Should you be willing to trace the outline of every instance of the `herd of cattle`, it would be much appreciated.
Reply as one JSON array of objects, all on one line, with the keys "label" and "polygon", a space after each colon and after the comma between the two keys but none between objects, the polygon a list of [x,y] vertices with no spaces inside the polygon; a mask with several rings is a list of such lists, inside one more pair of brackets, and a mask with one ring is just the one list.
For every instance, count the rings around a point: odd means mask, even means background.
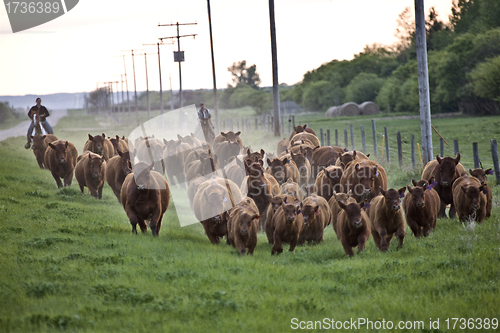
[{"label": "herd of cattle", "polygon": [[262,229],[272,247],[271,254],[283,253],[283,243],[290,244],[289,251],[306,242],[316,244],[322,241],[325,228],[331,224],[347,255],[352,256],[354,247],[362,251],[371,234],[378,249],[387,250],[394,235],[398,238],[398,248],[403,246],[406,223],[416,237],[426,236],[436,228],[437,217],[444,217],[448,204],[450,219],[457,214],[460,220],[481,222],[490,216],[492,207],[492,192],[485,178],[492,170],[477,169],[466,172],[460,161],[460,153],[455,157],[437,158],[426,165],[420,180],[399,189],[388,189],[387,175],[383,167],[362,153],[333,146],[322,147],[313,129],[306,126],[296,126],[291,135],[278,143],[276,155],[263,151],[254,151],[244,146],[239,132],[222,132],[210,143],[198,140],[193,134],[183,137],[177,134],[177,141],[142,136],[133,141],[123,137],[106,138],[104,134],[95,136],[89,135],[80,156],[74,144],[51,135],[33,136],[33,150],[40,168],[47,168],[52,174],[58,187],[69,186],[75,176],[82,194],[86,186],[92,196],[101,199],[104,183],[107,182],[123,207],[135,233],[137,224],[144,233],[149,225],[153,235],[158,236],[164,214],[170,202],[170,185],[182,188],[187,196],[194,214],[201,223],[210,242],[216,245],[223,237],[242,254],[253,253],[257,243],[257,233]]}]

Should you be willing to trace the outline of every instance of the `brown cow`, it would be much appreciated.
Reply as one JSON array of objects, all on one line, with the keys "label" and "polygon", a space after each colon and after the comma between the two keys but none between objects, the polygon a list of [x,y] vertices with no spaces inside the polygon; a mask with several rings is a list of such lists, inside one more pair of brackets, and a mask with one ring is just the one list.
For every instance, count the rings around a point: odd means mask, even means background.
[{"label": "brown cow", "polygon": [[485,219],[486,213],[486,206],[487,200],[486,193],[486,188],[477,178],[465,174],[454,181],[452,190],[453,192],[453,200],[459,220],[463,222],[468,222],[475,221],[480,223]]},{"label": "brown cow", "polygon": [[104,156],[105,160],[107,161],[114,156],[114,148],[112,143],[107,139],[105,134],[103,132],[102,135],[93,136],[90,134],[88,134],[88,139],[84,146],[83,151],[87,151],[88,150],[99,155]]},{"label": "brown cow", "polygon": [[487,202],[486,205],[486,213],[485,218],[489,218],[491,216],[492,204],[492,191],[488,183],[487,182],[487,175],[493,175],[494,171],[490,168],[490,169],[485,170],[481,168],[477,168],[473,170],[469,169],[469,173],[480,181],[481,185],[485,186]]},{"label": "brown cow", "polygon": [[253,151],[249,148],[248,147],[246,151],[247,155],[244,156],[244,160],[249,159],[253,161],[254,161],[256,157],[259,160],[263,160],[264,158],[265,152],[262,148],[260,151],[261,152],[251,152]]},{"label": "brown cow", "polygon": [[304,144],[314,148],[315,147],[320,146],[320,142],[317,136],[313,134],[305,132],[304,132],[294,135],[290,140],[290,146],[287,148],[290,148],[295,145],[300,144]]},{"label": "brown cow", "polygon": [[353,196],[356,201],[360,202],[364,200],[368,202],[373,198],[380,193],[380,188],[387,189],[387,176],[385,171],[381,165],[374,161],[368,160],[360,160],[353,163],[349,164],[342,174],[341,182],[340,183],[342,187],[342,192],[347,193],[352,190]]},{"label": "brown cow", "polygon": [[124,152],[129,150],[128,143],[123,139],[122,139],[117,135],[116,134],[115,138],[108,138],[108,140],[112,143],[114,151],[113,156],[114,156],[118,155],[117,150]]},{"label": "brown cow", "polygon": [[[297,199],[291,195],[285,194],[274,195],[265,212],[265,222],[262,227],[265,231],[269,243],[273,245],[273,227],[272,220],[274,215],[281,205],[282,203],[295,202]],[[259,220],[262,221],[262,218]]]},{"label": "brown cow", "polygon": [[292,179],[295,183],[298,183],[300,179],[299,172],[295,163],[291,160],[285,157],[281,159],[277,158],[271,161],[268,157],[267,162],[269,168],[269,172],[277,181],[279,185],[285,183],[288,179]]},{"label": "brown cow", "polygon": [[213,142],[214,148],[214,149],[221,143],[227,141],[229,142],[238,144],[240,151],[243,149],[243,145],[242,140],[240,136],[241,132],[240,131],[236,132],[229,131],[227,132],[222,132],[218,135],[215,138]]},{"label": "brown cow", "polygon": [[81,192],[84,193],[84,187],[86,186],[93,197],[100,199],[102,199],[102,191],[105,183],[106,165],[105,157],[88,151],[78,157],[78,161],[75,167],[75,177],[79,185]]},{"label": "brown cow", "polygon": [[280,193],[283,194],[287,194],[301,201],[303,200],[303,194],[301,189],[299,185],[289,178],[287,181],[280,186]]},{"label": "brown cow", "polygon": [[273,243],[271,254],[281,254],[283,251],[282,243],[286,243],[290,244],[289,251],[293,252],[299,241],[299,236],[301,232],[304,222],[300,209],[299,201],[289,203],[283,202],[277,210],[272,219],[270,230],[272,233],[272,239],[270,239],[268,234],[268,240]]},{"label": "brown cow", "polygon": [[455,180],[465,173],[466,173],[464,167],[459,163],[460,159],[460,153],[457,153],[456,158],[448,157],[442,158],[438,155],[436,156],[436,160],[430,161],[425,167],[422,174],[421,179],[429,179],[433,176],[437,183],[434,188],[440,197],[441,201],[438,217],[446,217],[445,211],[447,205],[450,205],[449,216],[451,218],[455,217],[456,212],[453,200],[452,186]]},{"label": "brown cow", "polygon": [[400,208],[401,198],[403,198],[406,187],[404,187],[398,190],[390,189],[386,191],[382,188],[380,188],[380,195],[376,196],[370,203],[367,213],[371,222],[371,231],[375,244],[379,250],[386,251],[389,249],[390,243],[395,234],[399,242],[398,249],[402,247],[403,245],[405,234],[405,223],[402,210]]},{"label": "brown cow", "polygon": [[209,150],[206,152],[198,153],[198,151],[194,151],[194,154],[198,159],[189,163],[186,167],[186,181],[190,181],[192,179],[198,174],[205,176],[209,175],[213,173],[218,174],[219,166],[218,161],[218,157]]},{"label": "brown cow", "polygon": [[405,215],[406,222],[411,229],[415,237],[428,236],[431,230],[435,230],[438,211],[439,213],[440,200],[439,196],[435,190],[433,190],[431,185],[425,185],[423,186],[416,186],[413,188],[407,185],[408,192],[405,196],[402,203]]},{"label": "brown cow", "polygon": [[307,241],[308,243],[319,244],[323,239],[324,228],[331,223],[331,211],[326,200],[319,196],[313,194],[302,201],[300,205],[303,218],[304,224],[300,233],[298,244],[301,245]]},{"label": "brown cow", "polygon": [[237,249],[241,255],[245,255],[248,249],[248,254],[253,254],[255,248],[257,243],[258,221],[260,217],[257,208],[251,199],[247,197],[234,208],[229,215],[228,228],[228,243]]},{"label": "brown cow", "polygon": [[44,155],[49,143],[50,143],[55,141],[59,139],[54,135],[51,134],[43,135],[38,134],[34,136],[30,136],[31,139],[33,143],[32,149],[35,156],[40,169],[45,169],[47,168],[44,162]]},{"label": "brown cow", "polygon": [[227,170],[226,172],[227,178],[231,180],[235,183],[241,185],[244,178],[245,178],[246,174],[244,162],[237,157],[232,160],[232,161],[228,166],[228,168],[226,165]]},{"label": "brown cow", "polygon": [[74,144],[68,141],[58,140],[48,144],[50,146],[46,151],[44,157],[44,163],[50,171],[57,184],[58,188],[64,187],[61,181],[61,177],[64,181],[64,186],[70,186],[73,178],[76,161],[78,154],[77,150]]},{"label": "brown cow", "polygon": [[341,209],[337,219],[337,235],[340,240],[345,252],[349,256],[354,256],[353,247],[358,247],[358,254],[363,251],[371,233],[371,223],[369,217],[363,209],[364,207],[364,202],[360,203],[350,203],[347,205],[338,200],[338,204]]},{"label": "brown cow", "polygon": [[163,216],[168,207],[170,199],[170,191],[169,186],[165,178],[159,173],[153,170],[154,164],[148,165],[143,162],[139,162],[134,165],[134,172],[127,175],[123,184],[121,191],[121,203],[132,226],[132,232],[137,234],[136,227],[138,223],[143,234],[147,231],[146,220],[149,220],[149,226],[152,232],[153,236],[158,236],[161,228]]},{"label": "brown cow", "polygon": [[120,196],[122,185],[127,175],[132,172],[132,166],[130,158],[130,155],[128,151],[122,152],[118,149],[117,151],[118,155],[111,158],[108,162],[106,166],[106,175],[105,177],[108,184],[117,198],[120,203],[121,201]]},{"label": "brown cow", "polygon": [[[242,201],[242,196],[237,185],[231,181],[221,178],[213,178],[200,183],[193,201],[193,208],[196,218],[200,221],[204,228],[206,235],[212,244],[218,244],[223,236],[227,236],[227,223],[229,215],[225,214],[238,203]],[[229,185],[230,192],[227,187]]]},{"label": "brown cow", "polygon": [[234,156],[236,156],[240,153],[240,149],[241,149],[237,142],[229,141],[219,142],[215,147],[215,153],[218,157],[221,168],[222,167],[228,164],[229,159]]},{"label": "brown cow", "polygon": [[311,175],[311,166],[308,158],[304,149],[301,149],[299,153],[290,152],[291,159],[295,162],[296,165],[299,172],[300,179],[299,182],[300,187],[303,188],[309,184],[309,182]]},{"label": "brown cow", "polygon": [[314,150],[311,158],[310,156],[311,172],[311,183],[315,182],[316,178],[322,167],[326,167],[331,165],[335,165],[336,161],[340,155],[344,152],[344,149],[334,146],[327,146],[323,147],[320,147]]},{"label": "brown cow", "polygon": [[181,142],[189,144],[190,147],[193,148],[197,147],[201,147],[202,145],[201,141],[197,138],[195,137],[193,133],[190,133],[190,135],[185,135],[187,136],[183,137],[178,134],[177,136],[178,138]]},{"label": "brown cow", "polygon": [[314,130],[307,126],[309,125],[305,124],[304,126],[299,125],[295,127],[294,126],[294,130],[290,135],[289,139],[290,141],[293,137],[294,136],[299,133],[305,132],[315,135],[313,136],[317,136]]},{"label": "brown cow", "polygon": [[330,199],[334,192],[342,192],[340,182],[343,172],[341,167],[337,166],[328,166],[319,172],[316,179],[315,184],[316,193],[321,196],[327,201]]},{"label": "brown cow", "polygon": [[277,148],[277,154],[279,157],[281,153],[286,152],[287,148],[289,145],[289,140],[288,140],[285,138],[283,138],[279,143],[278,141]]},{"label": "brown cow", "polygon": [[348,164],[354,160],[358,160],[362,159],[367,160],[369,155],[368,153],[368,156],[358,151],[355,150],[351,151],[347,151],[341,154],[337,160],[336,161],[335,165],[341,167],[343,171],[344,170]]},{"label": "brown cow", "polygon": [[258,207],[259,215],[263,215],[273,196],[273,194],[279,194],[279,185],[277,193],[273,190],[273,185],[269,178],[274,178],[270,175],[265,174],[262,165],[262,159],[257,162],[251,162],[250,160],[246,160],[245,165],[246,171],[248,174],[243,181],[241,187],[241,193],[252,199]]},{"label": "brown cow", "polygon": [[341,210],[342,210],[339,205],[338,202],[342,202],[345,206],[351,203],[356,203],[356,201],[350,194],[342,193],[338,193],[334,192],[332,196],[328,202],[332,215],[332,222],[331,222],[333,229],[334,230],[336,234],[338,239],[340,239],[338,234],[337,232],[337,228],[338,216]]},{"label": "brown cow", "polygon": [[190,145],[179,140],[168,140],[163,139],[166,148],[163,150],[163,154],[162,156],[166,174],[167,174],[170,184],[175,185],[177,179],[177,183],[180,184],[182,188],[185,188],[185,182],[186,180],[184,163],[187,156],[191,149]]}]

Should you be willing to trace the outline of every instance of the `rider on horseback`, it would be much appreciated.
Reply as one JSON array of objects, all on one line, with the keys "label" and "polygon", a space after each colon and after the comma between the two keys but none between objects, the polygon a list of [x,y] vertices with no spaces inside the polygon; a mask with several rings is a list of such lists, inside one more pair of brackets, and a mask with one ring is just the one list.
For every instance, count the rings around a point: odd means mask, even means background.
[{"label": "rider on horseback", "polygon": [[[197,115],[202,127],[203,133],[205,137],[207,142],[212,142],[215,137],[214,129],[214,125],[212,124],[210,111],[204,107],[204,103],[200,103],[200,108],[197,112]],[[207,134],[209,134],[210,138],[207,137]]]},{"label": "rider on horseback", "polygon": [[41,105],[41,98],[38,97],[36,100],[36,105],[31,108],[28,113],[28,117],[32,120],[27,133],[27,143],[25,146],[26,149],[29,149],[31,145],[31,140],[30,136],[32,135],[35,124],[34,114],[38,114],[40,124],[45,130],[49,134],[53,134],[53,130],[49,123],[45,119],[50,115],[46,107]]}]

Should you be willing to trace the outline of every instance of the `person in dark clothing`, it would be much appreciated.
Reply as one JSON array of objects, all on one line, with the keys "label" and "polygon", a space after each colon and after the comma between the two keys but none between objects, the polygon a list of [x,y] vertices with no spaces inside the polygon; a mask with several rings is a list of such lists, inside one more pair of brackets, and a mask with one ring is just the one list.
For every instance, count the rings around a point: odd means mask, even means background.
[{"label": "person in dark clothing", "polygon": [[38,111],[39,118],[40,123],[48,134],[53,134],[53,130],[49,123],[46,120],[47,117],[49,117],[49,113],[46,107],[41,105],[41,98],[38,97],[36,100],[36,105],[31,108],[28,113],[28,117],[32,120],[27,132],[27,143],[24,148],[29,149],[31,146],[31,140],[30,136],[31,136],[35,125],[34,122],[34,116]]},{"label": "person in dark clothing", "polygon": [[[211,115],[208,109],[204,107],[204,103],[200,103],[200,108],[197,112],[197,115],[202,127],[203,132],[206,138],[206,141],[210,143],[215,138],[214,127],[211,120]],[[207,138],[206,132],[210,134],[211,138]]]}]

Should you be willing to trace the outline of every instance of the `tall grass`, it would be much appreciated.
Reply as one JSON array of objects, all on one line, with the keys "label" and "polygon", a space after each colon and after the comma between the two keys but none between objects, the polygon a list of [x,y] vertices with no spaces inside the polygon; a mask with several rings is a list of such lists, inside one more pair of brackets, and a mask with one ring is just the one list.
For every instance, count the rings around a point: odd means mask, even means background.
[{"label": "tall grass", "polygon": [[[124,211],[106,184],[102,201],[80,192],[77,185],[58,190],[49,172],[39,169],[32,153],[23,148],[23,138],[0,141],[0,321],[0,332],[53,332],[58,330],[85,332],[231,332],[291,332],[291,319],[310,320],[363,318],[397,321],[425,321],[425,332],[431,332],[428,318],[441,319],[440,331],[446,331],[443,322],[448,317],[471,318],[499,318],[499,259],[500,221],[498,203],[499,189],[493,186],[495,203],[492,218],[473,228],[464,226],[458,220],[438,219],[436,231],[426,238],[415,239],[408,228],[404,247],[398,252],[394,243],[386,254],[378,251],[370,238],[364,253],[347,258],[331,227],[327,228],[323,243],[316,246],[302,246],[278,256],[271,256],[271,247],[263,233],[259,234],[254,256],[240,257],[234,249],[226,245],[211,246],[200,224],[180,228],[174,204],[167,210],[159,238],[153,238],[150,233],[134,236]],[[54,132],[60,137],[75,142],[80,151],[90,128],[108,135],[127,134],[124,126],[108,127],[104,121],[76,111],[60,121]],[[387,167],[390,187],[399,188],[420,175],[408,167],[401,169],[394,163]],[[265,142],[271,151],[276,140],[262,132],[241,134],[244,140],[258,139],[255,149]],[[484,121],[485,131],[495,131],[494,121]],[[311,127],[318,128],[320,124],[311,122]],[[472,141],[479,136],[471,132]]]}]

